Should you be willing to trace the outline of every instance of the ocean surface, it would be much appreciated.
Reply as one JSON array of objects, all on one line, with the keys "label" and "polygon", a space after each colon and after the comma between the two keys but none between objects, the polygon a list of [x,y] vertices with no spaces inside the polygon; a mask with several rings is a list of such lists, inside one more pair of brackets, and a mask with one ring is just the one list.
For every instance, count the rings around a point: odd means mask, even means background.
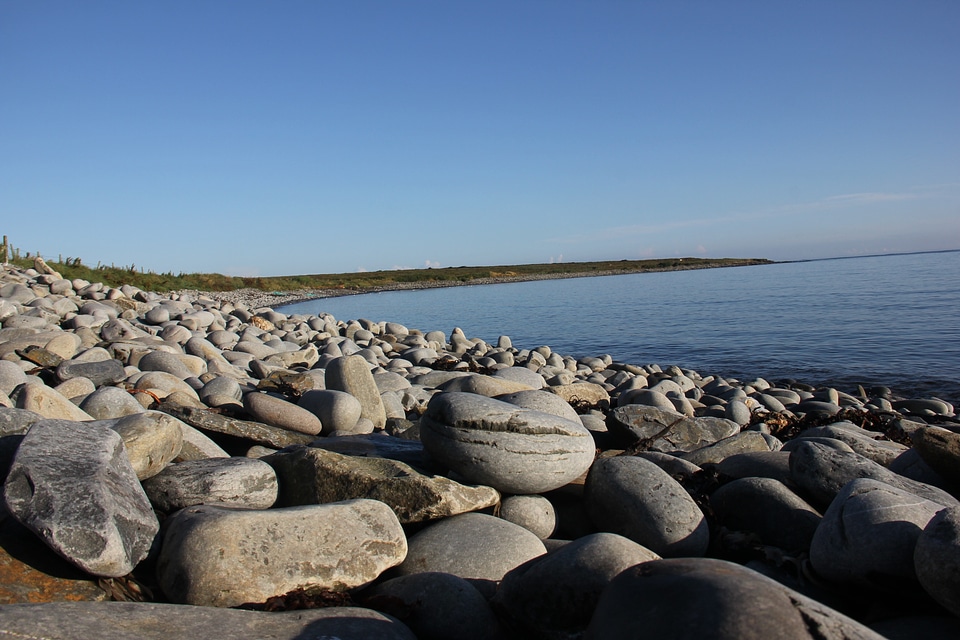
[{"label": "ocean surface", "polygon": [[960,251],[943,252],[846,258],[754,266],[526,282],[378,293],[313,300],[278,308],[285,313],[318,314],[325,311],[339,320],[364,318],[375,321],[393,321],[424,331],[462,329],[467,335],[495,344],[499,335],[509,335],[517,349],[547,345],[560,354],[577,357],[610,354],[616,361],[635,364],[675,365],[709,375],[749,379],[759,376],[772,381],[789,378],[810,384],[831,386],[854,392],[857,385],[885,385],[902,397],[938,397],[960,405]]}]

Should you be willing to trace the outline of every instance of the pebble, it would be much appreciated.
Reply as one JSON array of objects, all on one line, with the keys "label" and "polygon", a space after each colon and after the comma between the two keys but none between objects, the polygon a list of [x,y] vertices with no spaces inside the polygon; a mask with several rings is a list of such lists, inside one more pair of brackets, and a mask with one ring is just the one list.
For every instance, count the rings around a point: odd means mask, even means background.
[{"label": "pebble", "polygon": [[323,426],[320,419],[313,413],[293,403],[266,393],[253,392],[245,395],[243,399],[243,407],[255,421],[276,427],[309,435],[318,435],[322,430]]},{"label": "pebble", "polygon": [[[687,535],[695,542],[679,553],[727,557],[813,592],[845,612],[863,613],[861,594],[876,600],[886,628],[932,629],[930,597],[957,616],[957,468],[960,465],[953,405],[938,398],[896,398],[888,388],[869,388],[866,396],[792,381],[732,380],[677,367],[614,362],[610,356],[572,358],[544,346],[520,350],[504,335],[491,345],[460,331],[428,333],[385,322],[281,314],[265,307],[283,299],[248,292],[156,294],[6,267],[0,273],[0,477],[10,502],[20,506],[32,493],[24,490],[24,463],[52,420],[66,426],[56,438],[46,438],[38,487],[55,486],[48,510],[60,523],[27,528],[12,515],[0,516],[0,634],[131,637],[616,637],[638,625],[645,635],[706,637],[876,637],[840,614],[732,563],[694,557],[660,561]],[[154,582],[151,569],[161,557],[163,589],[138,596],[214,605],[84,602],[72,609],[18,604],[64,597],[102,600],[98,580],[109,572]],[[346,587],[359,607],[298,611],[295,615],[224,609],[280,596],[271,606],[299,599],[284,592]],[[264,401],[313,425],[305,434],[244,405]],[[86,568],[97,562],[76,540],[111,539],[110,570]],[[603,605],[609,592],[652,584],[646,596],[625,598],[626,605]],[[127,577],[99,581],[117,597],[136,586]],[[60,552],[49,532],[78,533]],[[862,416],[870,432],[837,416]],[[167,524],[162,535],[155,524],[159,512]],[[850,523],[838,538],[837,517]]]}]

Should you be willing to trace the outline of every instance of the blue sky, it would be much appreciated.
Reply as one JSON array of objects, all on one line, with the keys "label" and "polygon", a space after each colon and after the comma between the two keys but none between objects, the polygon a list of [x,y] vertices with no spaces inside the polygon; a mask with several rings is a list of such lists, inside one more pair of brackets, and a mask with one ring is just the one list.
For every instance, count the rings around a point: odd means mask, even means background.
[{"label": "blue sky", "polygon": [[960,248],[960,3],[953,0],[629,2],[624,0],[248,2],[243,0],[74,2],[0,0],[0,231],[22,250],[155,270],[261,275],[680,256],[803,258]]}]

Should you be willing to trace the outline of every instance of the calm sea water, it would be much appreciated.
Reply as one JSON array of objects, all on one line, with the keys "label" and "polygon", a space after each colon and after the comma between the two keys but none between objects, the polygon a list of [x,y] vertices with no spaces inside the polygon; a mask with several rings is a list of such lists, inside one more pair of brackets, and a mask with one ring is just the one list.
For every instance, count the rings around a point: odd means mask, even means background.
[{"label": "calm sea water", "polygon": [[499,335],[508,335],[518,349],[547,345],[560,354],[575,356],[610,354],[617,361],[639,364],[677,365],[700,372],[744,379],[759,376],[772,380],[791,378],[811,384],[827,384],[854,391],[857,384],[890,386],[896,394],[916,397],[934,395],[955,403],[960,399],[960,251],[838,259],[744,267],[570,279],[369,294],[309,301],[281,308],[282,313],[331,314],[339,320],[362,319],[394,321],[424,331],[462,329],[469,336],[495,343]]}]

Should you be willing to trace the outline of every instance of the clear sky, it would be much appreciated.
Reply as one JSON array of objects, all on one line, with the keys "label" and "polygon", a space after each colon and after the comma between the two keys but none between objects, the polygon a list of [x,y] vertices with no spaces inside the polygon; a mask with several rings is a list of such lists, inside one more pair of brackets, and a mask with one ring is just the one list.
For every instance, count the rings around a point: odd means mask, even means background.
[{"label": "clear sky", "polygon": [[955,0],[669,1],[587,0],[433,1],[100,1],[0,0],[0,231],[24,251],[164,271],[275,275],[401,268],[691,256],[787,259],[960,248],[960,3]]}]

